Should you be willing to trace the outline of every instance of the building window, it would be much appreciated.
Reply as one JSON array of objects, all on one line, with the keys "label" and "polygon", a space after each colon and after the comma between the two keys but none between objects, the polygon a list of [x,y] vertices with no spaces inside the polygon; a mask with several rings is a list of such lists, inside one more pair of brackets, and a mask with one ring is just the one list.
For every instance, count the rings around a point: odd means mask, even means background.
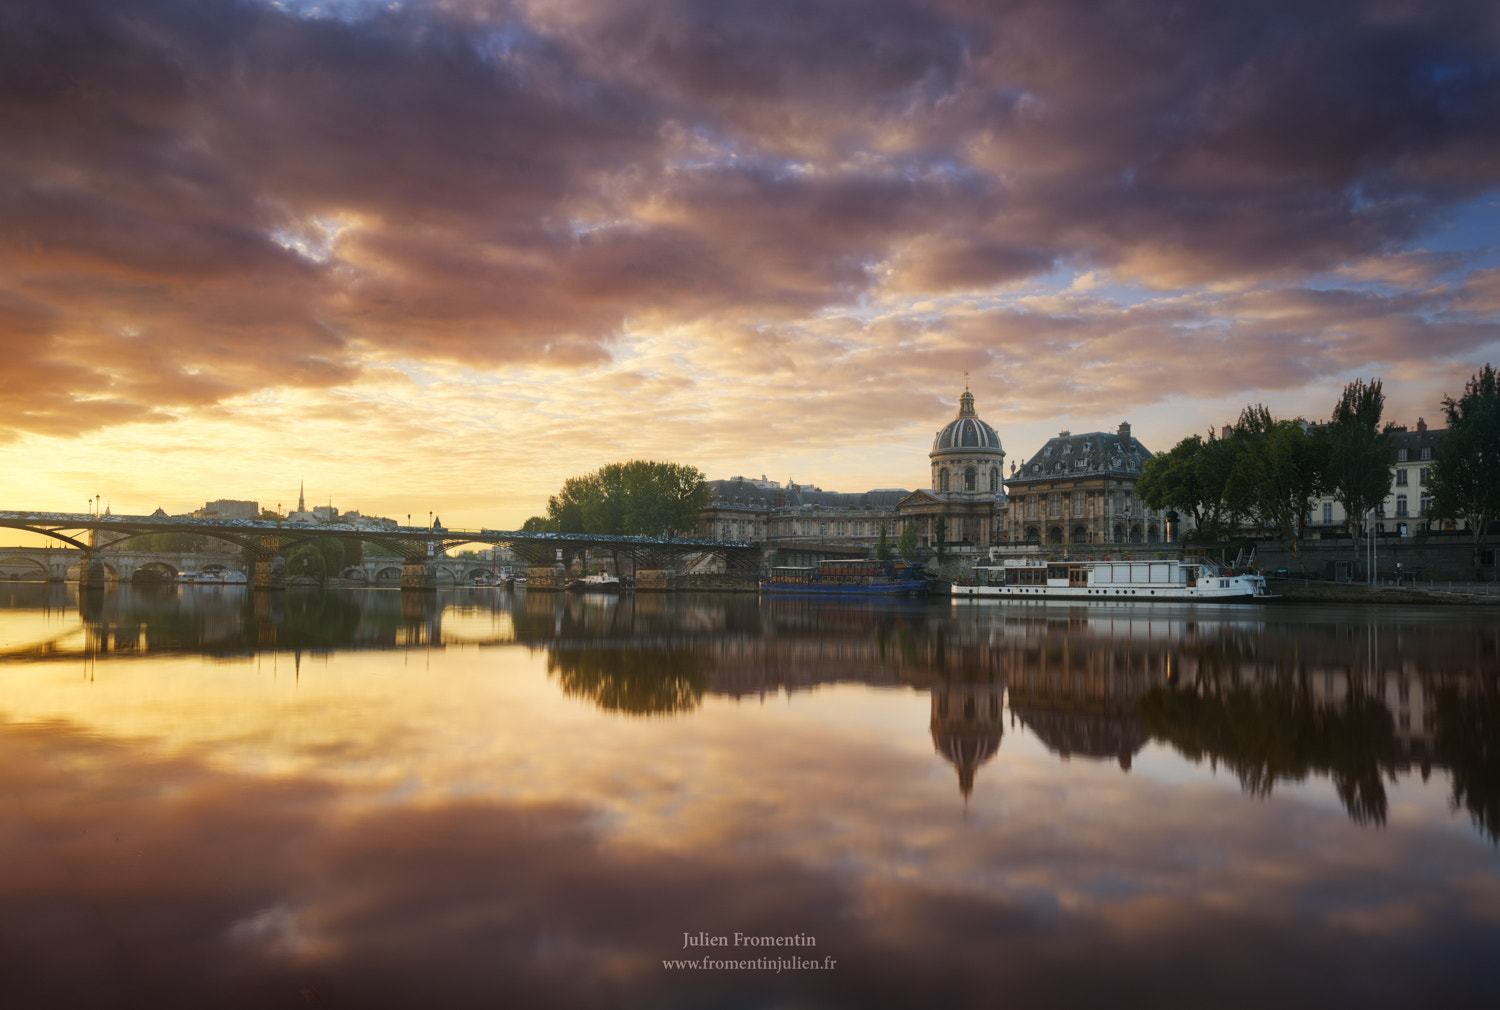
[{"label": "building window", "polygon": [[[1058,517],[1061,513],[1061,495],[1058,491],[1050,494],[1049,507],[1049,517]],[[1060,542],[1061,538],[1059,533],[1058,542]]]},{"label": "building window", "polygon": [[811,522],[807,520],[803,520],[801,523],[801,532],[803,536],[807,536],[811,535]]},{"label": "building window", "polygon": [[722,526],[721,539],[726,540],[731,540],[731,529],[729,521],[723,521]]},{"label": "building window", "polygon": [[977,473],[976,469],[972,467],[967,467],[964,472],[964,491],[973,491],[977,490]]},{"label": "building window", "polygon": [[1424,461],[1430,460],[1432,451],[1430,447],[1422,447],[1419,452],[1419,458]]},{"label": "building window", "polygon": [[863,536],[864,532],[864,523],[861,521],[856,521],[853,525],[853,534],[856,536]]},{"label": "building window", "polygon": [[1428,483],[1430,475],[1430,468],[1419,468],[1419,485],[1425,485]]},{"label": "building window", "polygon": [[1422,496],[1419,500],[1419,515],[1425,515],[1430,512],[1432,500],[1431,496]]},{"label": "building window", "polygon": [[1085,494],[1081,491],[1074,491],[1072,498],[1072,511],[1074,516],[1082,516],[1084,513]]},{"label": "building window", "polygon": [[1397,462],[1406,462],[1408,457],[1408,450],[1405,448],[1398,448],[1396,451],[1396,458]]},{"label": "building window", "polygon": [[846,535],[846,523],[841,521],[836,523],[836,535],[841,536]]},{"label": "building window", "polygon": [[939,479],[939,492],[944,493],[949,492],[949,474],[948,469],[944,468],[940,470]]},{"label": "building window", "polygon": [[1407,495],[1396,495],[1396,511],[1395,513],[1397,517],[1406,517],[1408,514],[1408,504]]},{"label": "building window", "polygon": [[1386,513],[1384,500],[1376,505],[1375,510],[1376,517],[1385,518]]},{"label": "building window", "polygon": [[1332,503],[1324,503],[1322,506],[1322,522],[1325,524],[1331,524],[1333,521],[1333,507]]},{"label": "building window", "polygon": [[1030,519],[1037,518],[1038,503],[1036,497],[1030,495],[1026,500],[1026,517]]},{"label": "building window", "polygon": [[1403,468],[1396,471],[1396,476],[1395,485],[1401,487],[1408,486],[1408,470]]},{"label": "building window", "polygon": [[989,490],[992,492],[999,492],[1000,488],[1000,473],[997,467],[991,467],[989,477],[990,485]]}]

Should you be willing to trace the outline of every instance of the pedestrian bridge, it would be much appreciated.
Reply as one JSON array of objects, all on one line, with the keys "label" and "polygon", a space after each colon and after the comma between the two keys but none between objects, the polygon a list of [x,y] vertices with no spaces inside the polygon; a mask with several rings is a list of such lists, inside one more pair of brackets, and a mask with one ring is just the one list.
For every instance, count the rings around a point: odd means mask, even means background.
[{"label": "pedestrian bridge", "polygon": [[[470,580],[463,566],[468,563],[476,572],[488,566],[444,556],[450,549],[477,544],[510,548],[520,565],[545,565],[591,552],[639,568],[669,568],[685,555],[716,556],[730,570],[752,570],[759,566],[761,547],[753,543],[681,538],[490,530],[458,530],[439,527],[358,527],[347,524],[288,523],[277,520],[174,518],[159,511],[148,517],[0,510],[0,526],[49,537],[78,552],[56,577],[66,579],[76,563],[80,582],[92,586],[133,576],[152,562],[177,572],[203,570],[188,565],[200,555],[156,553],[125,572],[125,556],[139,553],[111,548],[137,536],[162,533],[202,535],[247,549],[258,559],[249,577],[256,586],[274,585],[295,572],[284,572],[284,558],[293,548],[317,539],[331,537],[381,546],[387,557],[372,557],[340,574],[375,585],[388,580],[393,569],[403,570],[402,585],[427,587]],[[42,550],[36,559],[51,579],[61,559]],[[239,564],[238,555],[212,554],[220,565]]]},{"label": "pedestrian bridge", "polygon": [[[250,577],[239,555],[209,552],[137,552],[112,550],[96,553],[95,558],[102,567],[105,582],[130,582],[139,574],[168,581],[181,581],[183,574],[240,576],[248,581]],[[72,547],[0,547],[0,581],[35,581],[60,582],[80,579],[85,552]],[[343,568],[337,576],[344,581],[369,586],[400,586],[405,562],[401,557],[377,556]],[[492,565],[473,558],[433,557],[425,562],[438,586],[461,585],[472,582],[477,574],[492,572]],[[286,575],[293,578],[298,574],[289,568]]]}]

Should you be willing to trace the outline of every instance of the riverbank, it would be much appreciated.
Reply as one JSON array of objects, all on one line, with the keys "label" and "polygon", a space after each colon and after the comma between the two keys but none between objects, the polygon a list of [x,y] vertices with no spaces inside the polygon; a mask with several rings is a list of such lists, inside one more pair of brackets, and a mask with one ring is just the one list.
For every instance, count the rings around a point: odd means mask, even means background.
[{"label": "riverbank", "polygon": [[1284,600],[1292,602],[1361,603],[1392,604],[1430,604],[1500,606],[1500,586],[1483,583],[1448,583],[1445,589],[1443,583],[1432,583],[1427,586],[1375,586],[1296,579],[1270,579],[1269,590]]}]

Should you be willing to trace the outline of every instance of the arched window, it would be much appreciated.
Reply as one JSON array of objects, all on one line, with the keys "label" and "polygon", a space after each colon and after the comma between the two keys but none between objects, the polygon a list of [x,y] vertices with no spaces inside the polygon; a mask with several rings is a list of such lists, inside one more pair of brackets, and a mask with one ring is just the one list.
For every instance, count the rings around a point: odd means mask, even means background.
[{"label": "arched window", "polygon": [[972,491],[976,490],[976,479],[977,475],[975,467],[967,467],[964,473],[964,491]]},{"label": "arched window", "polygon": [[992,467],[989,474],[990,485],[989,490],[992,492],[998,492],[1000,489],[1000,474],[998,468]]},{"label": "arched window", "polygon": [[944,493],[949,492],[949,472],[946,467],[940,470],[939,479],[939,492]]}]

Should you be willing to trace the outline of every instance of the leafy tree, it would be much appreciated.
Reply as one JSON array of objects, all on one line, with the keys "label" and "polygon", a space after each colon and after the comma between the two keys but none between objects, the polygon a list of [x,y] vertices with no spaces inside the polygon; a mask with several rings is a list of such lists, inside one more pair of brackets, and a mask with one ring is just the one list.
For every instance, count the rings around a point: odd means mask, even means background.
[{"label": "leafy tree", "polygon": [[1444,399],[1443,404],[1447,420],[1447,431],[1436,455],[1429,484],[1432,500],[1432,513],[1438,517],[1465,521],[1472,536],[1475,579],[1483,578],[1480,548],[1490,523],[1500,512],[1500,376],[1494,366],[1488,364],[1468,381],[1462,397]]},{"label": "leafy tree", "polygon": [[948,522],[946,514],[938,514],[933,520],[933,533],[935,552],[939,563],[941,563],[946,551],[947,529]]},{"label": "leafy tree", "polygon": [[286,568],[288,577],[311,576],[322,586],[330,578],[337,578],[343,570],[344,550],[342,542],[335,537],[318,537],[293,548],[287,555]]},{"label": "leafy tree", "polygon": [[897,549],[903,559],[910,561],[915,560],[918,550],[918,542],[917,523],[909,519],[905,524],[899,537]]},{"label": "leafy tree", "polygon": [[694,529],[709,498],[709,489],[702,472],[693,466],[666,462],[638,460],[609,464],[586,476],[568,478],[559,492],[548,500],[548,517],[559,531],[608,535],[671,536]]},{"label": "leafy tree", "polygon": [[1153,456],[1143,467],[1135,489],[1136,495],[1149,507],[1155,509],[1173,508],[1187,514],[1200,537],[1208,539],[1223,539],[1233,532],[1239,518],[1228,499],[1227,490],[1243,442],[1219,438],[1210,429],[1207,440],[1194,434],[1182,440],[1171,451]]},{"label": "leafy tree", "polygon": [[1332,420],[1322,435],[1326,440],[1327,464],[1324,480],[1328,491],[1344,508],[1350,533],[1354,534],[1356,561],[1359,553],[1358,542],[1364,528],[1366,515],[1384,500],[1389,490],[1390,424],[1382,432],[1379,428],[1384,399],[1381,380],[1373,379],[1368,382],[1357,380],[1346,385],[1339,401],[1334,408]]},{"label": "leafy tree", "polygon": [[1299,547],[1312,498],[1320,492],[1327,457],[1323,440],[1309,434],[1301,420],[1275,420],[1264,405],[1246,406],[1236,426],[1233,438],[1242,441],[1237,448],[1235,464],[1226,488],[1227,505],[1233,512],[1246,516],[1266,531],[1276,542],[1296,558],[1305,576],[1307,568]]},{"label": "leafy tree", "polygon": [[879,532],[876,547],[876,557],[881,560],[890,560],[893,556],[893,549],[888,538],[886,524],[882,521],[879,525]]}]

